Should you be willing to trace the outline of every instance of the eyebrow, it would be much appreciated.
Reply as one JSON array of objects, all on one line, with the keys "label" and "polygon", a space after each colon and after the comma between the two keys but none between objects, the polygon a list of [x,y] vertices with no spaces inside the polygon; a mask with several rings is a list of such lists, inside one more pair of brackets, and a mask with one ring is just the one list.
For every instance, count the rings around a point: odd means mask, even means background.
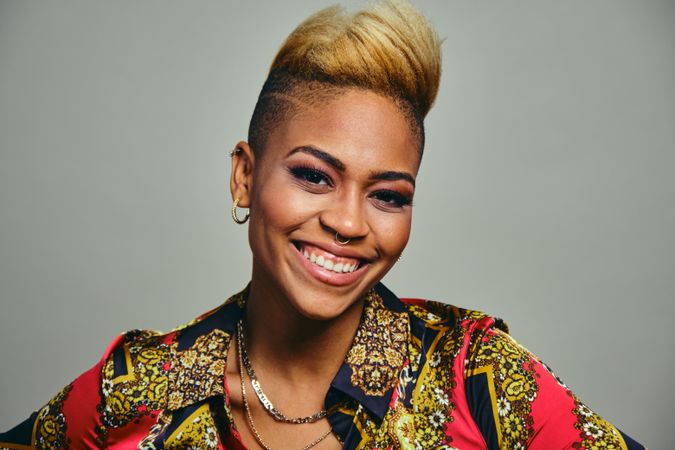
[{"label": "eyebrow", "polygon": [[381,172],[375,172],[371,174],[369,178],[373,180],[382,180],[391,181],[402,180],[407,181],[413,185],[414,188],[415,184],[415,180],[413,176],[408,172],[388,171]]},{"label": "eyebrow", "polygon": [[[345,164],[340,160],[332,155],[324,151],[312,146],[303,146],[292,149],[287,156],[300,152],[308,154],[317,158],[330,165],[340,172],[344,172],[346,168]],[[409,172],[393,171],[382,171],[380,172],[371,172],[369,179],[374,180],[396,181],[399,180],[407,181],[415,187],[415,179]]]},{"label": "eyebrow", "polygon": [[288,156],[300,152],[308,154],[313,156],[325,162],[333,167],[340,172],[344,172],[346,167],[344,163],[337,158],[324,151],[314,147],[310,146],[302,146],[296,148],[289,152]]}]

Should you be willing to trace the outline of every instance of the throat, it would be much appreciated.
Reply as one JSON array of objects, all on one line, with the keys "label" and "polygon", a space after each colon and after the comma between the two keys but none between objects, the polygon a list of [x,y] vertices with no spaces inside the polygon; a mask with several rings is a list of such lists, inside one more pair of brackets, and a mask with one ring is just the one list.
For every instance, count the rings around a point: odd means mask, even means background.
[{"label": "throat", "polygon": [[247,302],[247,308],[245,316],[246,342],[251,361],[257,372],[271,374],[290,389],[302,389],[308,385],[323,385],[327,388],[344,360],[356,333],[363,308],[363,301],[359,300],[350,305],[346,311],[335,319],[320,321],[309,319],[286,307],[287,303],[276,302],[269,298],[262,304],[252,294]]}]

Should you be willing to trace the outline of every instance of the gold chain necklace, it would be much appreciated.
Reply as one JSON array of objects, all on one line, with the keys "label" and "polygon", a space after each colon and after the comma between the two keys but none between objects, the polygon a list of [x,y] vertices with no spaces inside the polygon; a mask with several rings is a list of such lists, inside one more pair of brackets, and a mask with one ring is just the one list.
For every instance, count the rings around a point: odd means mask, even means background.
[{"label": "gold chain necklace", "polygon": [[325,409],[309,416],[291,418],[287,417],[280,411],[274,407],[272,403],[265,394],[258,380],[249,358],[247,349],[244,340],[244,327],[243,320],[239,320],[237,330],[242,341],[241,343],[243,363],[251,383],[252,387],[260,402],[268,413],[277,421],[287,423],[298,424],[313,423],[325,417],[328,413]]},{"label": "gold chain necklace", "polygon": [[[241,384],[241,389],[246,418],[249,426],[257,442],[266,450],[273,450],[264,440],[256,428],[254,424],[249,405],[247,400],[244,374],[243,355],[244,351],[243,346],[243,341],[242,322],[240,321],[238,325],[237,333],[237,337],[239,364],[239,368]],[[332,430],[330,427],[324,434],[302,448],[301,450],[307,450],[315,446],[321,442],[331,434]]]}]

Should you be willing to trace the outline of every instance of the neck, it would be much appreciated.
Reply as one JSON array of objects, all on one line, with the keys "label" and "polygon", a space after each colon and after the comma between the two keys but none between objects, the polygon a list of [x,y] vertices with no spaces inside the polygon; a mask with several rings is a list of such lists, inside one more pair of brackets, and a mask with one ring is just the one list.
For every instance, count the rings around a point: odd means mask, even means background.
[{"label": "neck", "polygon": [[303,383],[330,382],[344,360],[355,335],[359,324],[364,302],[360,299],[350,306],[339,316],[329,320],[312,320],[298,313],[286,299],[280,297],[277,290],[258,285],[252,281],[247,302],[246,318],[247,324],[247,344],[251,358],[261,370],[270,371],[292,383],[305,384]]}]

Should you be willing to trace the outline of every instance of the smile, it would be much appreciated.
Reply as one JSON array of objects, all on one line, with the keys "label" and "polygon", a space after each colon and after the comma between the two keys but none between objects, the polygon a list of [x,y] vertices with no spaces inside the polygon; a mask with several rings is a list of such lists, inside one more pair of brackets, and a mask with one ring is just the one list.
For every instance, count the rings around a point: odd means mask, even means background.
[{"label": "smile", "polygon": [[[370,264],[364,259],[358,258],[353,252],[348,256],[343,254],[337,255],[324,249],[308,243],[295,240],[292,244],[301,263],[310,275],[322,282],[336,286],[344,286],[352,284],[362,277]],[[336,253],[340,252],[344,252],[344,249],[335,249]]]},{"label": "smile", "polygon": [[358,268],[360,264],[359,260],[342,257],[338,257],[332,254],[311,246],[300,244],[299,249],[305,258],[314,264],[325,269],[338,273],[349,273],[353,272]]}]

